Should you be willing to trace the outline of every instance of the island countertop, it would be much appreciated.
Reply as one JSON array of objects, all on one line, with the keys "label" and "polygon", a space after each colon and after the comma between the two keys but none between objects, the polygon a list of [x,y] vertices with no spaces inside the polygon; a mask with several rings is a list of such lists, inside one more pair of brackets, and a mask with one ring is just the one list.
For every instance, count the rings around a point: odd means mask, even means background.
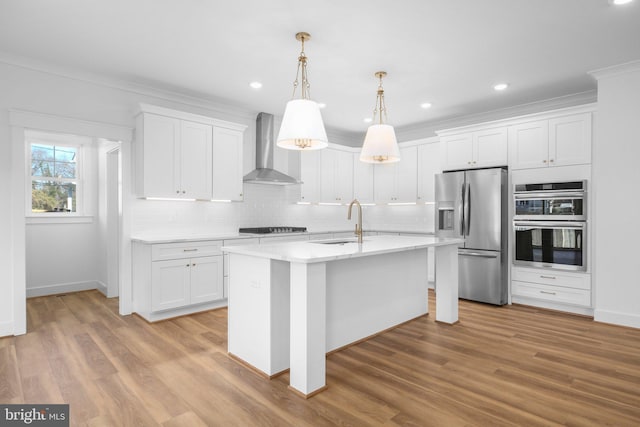
[{"label": "island countertop", "polygon": [[358,243],[355,238],[350,238],[271,243],[256,245],[222,246],[224,252],[298,263],[315,263],[390,253],[432,247],[455,245],[462,243],[462,239],[450,238],[440,238],[432,236],[398,236],[383,235],[379,236],[365,236],[363,243]]}]

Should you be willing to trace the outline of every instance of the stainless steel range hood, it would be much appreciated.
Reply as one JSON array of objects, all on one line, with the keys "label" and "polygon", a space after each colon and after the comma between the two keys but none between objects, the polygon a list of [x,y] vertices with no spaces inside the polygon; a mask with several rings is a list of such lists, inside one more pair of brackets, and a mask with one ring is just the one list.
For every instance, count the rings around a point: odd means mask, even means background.
[{"label": "stainless steel range hood", "polygon": [[279,185],[285,185],[300,184],[301,182],[294,178],[283,173],[273,169],[275,144],[274,129],[274,115],[262,112],[257,115],[256,130],[256,169],[244,176],[243,181],[247,183]]}]

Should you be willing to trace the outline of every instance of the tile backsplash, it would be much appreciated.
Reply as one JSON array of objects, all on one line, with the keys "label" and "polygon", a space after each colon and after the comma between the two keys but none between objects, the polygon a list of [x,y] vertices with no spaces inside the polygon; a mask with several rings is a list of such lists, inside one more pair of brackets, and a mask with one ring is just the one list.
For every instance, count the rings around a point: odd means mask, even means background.
[{"label": "tile backsplash", "polygon": [[[354,220],[347,220],[347,206],[307,205],[296,204],[300,196],[300,186],[283,186],[252,184],[244,184],[244,202],[227,203],[198,201],[172,201],[136,199],[132,204],[132,233],[161,232],[171,234],[194,234],[207,233],[218,234],[235,233],[241,227],[276,226],[281,225],[306,227],[311,231],[338,230],[351,230],[354,226]],[[380,205],[363,207],[363,229],[431,232],[434,230],[434,206],[429,204],[394,206]]]}]

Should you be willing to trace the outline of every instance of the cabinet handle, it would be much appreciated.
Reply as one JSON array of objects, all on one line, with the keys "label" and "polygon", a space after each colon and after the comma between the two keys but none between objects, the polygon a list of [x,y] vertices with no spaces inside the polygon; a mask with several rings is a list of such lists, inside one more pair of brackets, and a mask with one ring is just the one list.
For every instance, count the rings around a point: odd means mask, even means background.
[{"label": "cabinet handle", "polygon": [[550,276],[540,275],[540,278],[547,279],[551,279],[555,280],[557,278],[553,276]]},{"label": "cabinet handle", "polygon": [[183,252],[194,252],[198,251],[198,248],[194,248],[190,249],[183,249]]},{"label": "cabinet handle", "polygon": [[186,267],[190,267],[190,264],[187,264]]},{"label": "cabinet handle", "polygon": [[554,162],[554,159],[550,159],[549,162],[552,163]]},{"label": "cabinet handle", "polygon": [[186,192],[187,191],[183,190],[182,193],[185,194]]},{"label": "cabinet handle", "polygon": [[179,194],[181,192],[178,190],[176,190],[176,194]]},{"label": "cabinet handle", "polygon": [[240,193],[239,196],[242,197],[243,195],[244,194]]},{"label": "cabinet handle", "polygon": [[190,265],[193,267],[194,267],[197,265],[194,263]]},{"label": "cabinet handle", "polygon": [[543,164],[544,162],[546,165],[547,161],[548,160],[543,160]]},{"label": "cabinet handle", "polygon": [[543,294],[556,295],[556,292],[542,291],[542,290],[539,292]]}]

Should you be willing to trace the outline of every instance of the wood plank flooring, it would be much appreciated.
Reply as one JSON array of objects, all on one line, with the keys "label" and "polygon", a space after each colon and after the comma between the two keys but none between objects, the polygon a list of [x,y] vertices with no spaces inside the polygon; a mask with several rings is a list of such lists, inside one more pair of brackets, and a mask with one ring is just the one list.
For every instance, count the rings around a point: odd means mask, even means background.
[{"label": "wood plank flooring", "polygon": [[288,374],[268,381],[226,356],[226,308],[149,325],[137,316],[118,316],[116,299],[107,299],[96,291],[28,299],[28,333],[24,336],[0,338],[0,403],[70,403],[71,425],[102,426],[452,426],[604,426],[640,426],[640,330],[597,323],[587,318],[521,306],[496,307],[461,300],[459,324],[451,326],[434,322],[434,297],[430,294],[432,313],[367,341],[330,355],[327,360],[327,390],[306,401],[287,390]]}]

